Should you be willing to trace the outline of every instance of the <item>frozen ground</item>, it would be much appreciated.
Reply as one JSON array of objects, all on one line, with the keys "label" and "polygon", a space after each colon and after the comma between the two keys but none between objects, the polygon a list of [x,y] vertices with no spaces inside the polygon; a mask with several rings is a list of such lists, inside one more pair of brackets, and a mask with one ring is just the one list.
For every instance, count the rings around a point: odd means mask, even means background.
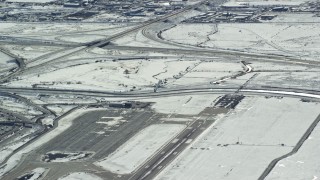
[{"label": "frozen ground", "polygon": [[103,117],[98,121],[96,123],[100,124],[104,125],[102,124],[106,125],[106,129],[107,128],[114,126],[118,126],[123,123],[127,122],[128,121],[122,118],[124,117],[119,116],[121,117]]},{"label": "frozen ground", "polygon": [[[47,54],[54,51],[60,50],[66,47],[52,46],[43,46],[43,42],[49,43],[75,45],[79,45],[79,43],[84,43],[89,42],[100,39],[104,39],[109,36],[134,27],[134,25],[111,23],[42,23],[12,23],[5,22],[7,23],[0,22],[0,36],[3,36],[6,40],[1,47],[14,54],[18,55],[27,59],[33,59],[42,55]],[[26,45],[10,45],[6,44],[6,41],[20,42],[25,42],[29,43],[32,42],[36,44],[40,43],[41,46]]]},{"label": "frozen ground", "polygon": [[320,71],[316,72],[266,72],[260,73],[251,81],[250,82],[247,87],[252,87],[250,88],[265,86],[270,86],[281,87],[292,88],[305,89],[316,90],[320,88],[320,82],[318,77],[320,76]]},{"label": "frozen ground", "polygon": [[[20,80],[12,81],[7,85],[17,87],[30,87],[34,85],[38,87],[50,87],[72,89],[91,89],[109,91],[127,91],[141,89],[153,89],[153,86],[161,80],[167,79],[167,83],[172,83],[189,71],[200,62],[196,60],[191,61],[187,60],[167,59],[152,59],[148,60],[142,59],[138,60],[122,61],[104,61],[88,60],[78,65],[72,65],[65,67],[66,63],[61,63],[61,67],[56,65],[45,69],[41,68],[39,71],[29,72],[29,74],[19,77]],[[39,62],[31,65],[38,65],[41,62]],[[43,73],[40,71],[46,71]]]},{"label": "frozen ground", "polygon": [[0,96],[0,108],[6,109],[13,112],[17,113],[24,116],[24,117],[31,118],[42,114],[42,112],[37,109],[18,99],[17,99],[10,97]]},{"label": "frozen ground", "polygon": [[27,139],[24,141],[20,141],[12,143],[8,145],[6,145],[2,147],[1,146],[0,153],[0,163],[2,163],[14,150],[18,148],[24,144],[29,140],[31,139]]},{"label": "frozen ground", "polygon": [[62,50],[62,47],[52,46],[33,46],[15,45],[5,44],[1,44],[0,47],[4,49],[5,49],[11,53],[23,58],[26,59],[26,63],[30,62],[28,61],[44,55],[50,53],[60,50]]},{"label": "frozen ground", "polygon": [[48,152],[44,155],[42,160],[46,162],[66,162],[73,161],[82,160],[93,154],[90,152],[66,152],[54,151],[50,151],[52,152]]},{"label": "frozen ground", "polygon": [[58,126],[53,130],[45,134],[38,139],[22,149],[10,157],[7,162],[4,166],[0,167],[0,178],[6,173],[13,169],[20,161],[23,156],[28,153],[29,153],[35,149],[46,143],[60,134],[65,131],[70,127],[71,127],[73,120],[82,115],[85,113],[92,111],[101,110],[98,108],[91,108],[87,109],[79,109],[71,113],[59,120]]},{"label": "frozen ground", "polygon": [[276,15],[278,16],[269,21],[263,21],[261,22],[283,23],[319,23],[320,21],[320,17],[315,16],[315,14],[311,13],[300,13],[296,14],[292,13],[288,14],[284,13],[272,13],[270,12],[266,14],[269,15]]},{"label": "frozen ground", "polygon": [[11,67],[15,67],[16,65],[16,64],[12,57],[9,56],[0,51],[0,72],[2,69],[6,69]]},{"label": "frozen ground", "polygon": [[231,0],[226,3],[222,5],[228,7],[229,7],[245,5],[250,6],[285,6],[296,6],[305,2],[307,1],[303,0],[273,0],[269,1],[261,0]]},{"label": "frozen ground", "polygon": [[200,138],[190,145],[190,147],[182,153],[168,166],[164,170],[156,179],[210,179],[213,177],[216,179],[257,179],[272,160],[280,156],[289,152],[298,141],[308,127],[319,114],[319,108],[320,104],[303,102],[298,99],[286,98],[279,98],[247,97],[229,114],[221,119]]},{"label": "frozen ground", "polygon": [[144,129],[130,139],[123,145],[116,150],[116,151],[106,158],[99,161],[94,164],[100,166],[105,169],[118,174],[127,174],[132,172],[140,166],[163,146],[176,136],[185,126],[180,124],[155,124],[157,125],[152,125]]},{"label": "frozen ground", "polygon": [[47,23],[43,22],[39,23],[27,23],[19,22],[18,24],[13,22],[0,22],[0,35],[10,35],[14,34],[14,37],[27,37],[32,38],[30,37],[37,38],[35,37],[44,38],[48,38],[55,35],[64,35],[85,34],[83,35],[90,34],[97,34],[106,35],[106,32],[112,33],[116,32],[120,30],[125,30],[134,26],[132,25],[123,24],[115,23]]},{"label": "frozen ground", "polygon": [[220,96],[218,95],[190,95],[188,96],[177,96],[162,98],[145,99],[142,101],[153,102],[157,102],[151,107],[156,111],[161,113],[172,114],[181,114],[194,115],[198,114],[202,111],[207,107],[211,107],[214,105],[214,101]]},{"label": "frozen ground", "polygon": [[65,176],[58,179],[59,180],[101,180],[103,179],[93,174],[88,173],[84,172],[73,172],[75,173],[71,173]]},{"label": "frozen ground", "polygon": [[320,162],[318,161],[319,157],[320,147],[320,125],[318,124],[316,128],[315,128],[310,136],[304,143],[298,152],[292,156],[291,156],[280,161],[278,163],[266,179],[270,180],[281,179],[311,179],[315,180],[320,178]]},{"label": "frozen ground", "polygon": [[28,3],[47,3],[52,2],[57,0],[6,0],[6,2],[18,2],[25,3],[23,2]]},{"label": "frozen ground", "polygon": [[284,54],[292,56],[296,56],[302,59],[314,59],[320,57],[320,48],[319,40],[320,36],[319,32],[320,26],[318,23],[314,24],[288,24],[252,23],[242,24],[236,23],[238,24],[218,24],[217,31],[216,33],[213,25],[205,24],[181,24],[173,28],[163,32],[162,36],[167,40],[182,44],[227,50],[243,51],[248,52],[255,53]]},{"label": "frozen ground", "polygon": [[129,23],[138,22],[143,22],[148,20],[150,18],[147,16],[128,16],[124,16],[114,13],[110,13],[105,11],[101,11],[99,14],[85,20],[85,22],[120,22],[131,22]]},{"label": "frozen ground", "polygon": [[30,172],[20,177],[22,179],[27,178],[27,180],[34,180],[43,179],[43,176],[48,169],[43,168],[39,167],[39,168],[34,169]]}]

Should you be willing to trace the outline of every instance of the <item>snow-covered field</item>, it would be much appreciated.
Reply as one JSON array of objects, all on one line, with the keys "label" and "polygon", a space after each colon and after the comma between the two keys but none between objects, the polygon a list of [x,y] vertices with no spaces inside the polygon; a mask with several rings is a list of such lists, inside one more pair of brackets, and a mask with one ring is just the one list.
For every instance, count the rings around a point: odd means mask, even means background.
[{"label": "snow-covered field", "polygon": [[45,171],[48,171],[48,169],[40,167],[35,169],[34,169],[30,172],[26,174],[19,178],[23,179],[27,177],[27,180],[38,180],[43,179],[43,175],[47,172]]},{"label": "snow-covered field", "polygon": [[58,127],[51,131],[46,134],[45,134],[38,139],[22,149],[10,157],[7,162],[4,166],[0,167],[0,178],[6,173],[12,170],[19,163],[21,159],[25,154],[29,153],[35,149],[46,143],[68,129],[70,127],[71,127],[74,120],[85,113],[92,111],[101,110],[98,108],[89,108],[87,109],[79,109],[71,113],[59,120]]},{"label": "snow-covered field", "polygon": [[26,59],[26,63],[28,63],[29,60],[37,58],[46,54],[48,54],[62,49],[62,47],[52,46],[28,46],[18,45],[4,44],[6,45],[1,45],[2,48],[5,49],[11,53]]},{"label": "snow-covered field", "polygon": [[65,176],[58,179],[59,180],[101,180],[103,179],[93,174],[88,173],[84,172],[73,172],[75,173],[71,173]]},{"label": "snow-covered field", "polygon": [[320,28],[320,24],[280,24],[249,23],[245,24],[218,24],[218,32],[214,33],[215,30],[213,25],[207,24],[181,24],[173,28],[163,32],[162,36],[167,40],[182,44],[186,44],[194,46],[200,46],[219,49],[241,51],[256,53],[283,54],[299,57],[303,59],[310,58],[316,58],[320,57],[320,46],[319,42],[320,36],[319,32]]},{"label": "snow-covered field", "polygon": [[16,2],[25,3],[23,2],[28,3],[47,3],[52,2],[57,0],[6,0],[6,2]]},{"label": "snow-covered field", "polygon": [[270,86],[280,87],[293,88],[303,89],[318,90],[320,87],[320,82],[319,78],[320,72],[262,72],[264,73],[260,73],[251,81],[250,82],[247,87],[251,87]]},{"label": "snow-covered field", "polygon": [[266,179],[270,180],[281,179],[311,179],[315,180],[320,178],[320,162],[318,161],[319,157],[320,147],[320,126],[319,123],[313,131],[310,136],[304,143],[298,152],[292,156],[291,156],[280,161],[278,163]]},{"label": "snow-covered field", "polygon": [[16,113],[23,115],[28,118],[31,118],[38,115],[42,114],[42,112],[22,101],[14,98],[2,96],[0,96],[0,108],[6,109]]},{"label": "snow-covered field", "polygon": [[198,114],[202,111],[207,107],[211,107],[214,105],[214,101],[220,96],[218,95],[190,95],[188,96],[177,96],[162,98],[145,99],[142,101],[153,102],[157,102],[151,107],[156,111],[161,113],[172,114],[181,114],[194,115]]},{"label": "snow-covered field", "polygon": [[12,57],[9,56],[0,51],[0,71],[4,69],[16,67],[14,66],[17,66],[15,62]]},{"label": "snow-covered field", "polygon": [[[117,23],[49,23],[12,23],[8,23],[0,22],[0,36],[4,36],[7,41],[28,42],[41,43],[45,42],[48,43],[69,44],[74,45],[74,44],[90,42],[96,40],[100,39],[104,39],[109,36],[134,27],[134,25],[121,24]],[[19,45],[10,45],[3,43],[1,47],[12,53],[20,56],[25,58],[29,60],[54,51],[60,50],[65,47],[45,46]],[[2,57],[1,53],[0,57]]]},{"label": "snow-covered field", "polygon": [[282,98],[246,97],[236,108],[236,109],[222,119],[218,120],[216,125],[210,129],[199,139],[195,141],[168,166],[159,175],[156,179],[212,179],[213,176],[216,179],[243,179],[248,180],[253,179],[257,179],[272,160],[289,152],[298,141],[302,135],[317,116],[318,117],[320,104],[303,102],[298,99],[288,98]]},{"label": "snow-covered field", "polygon": [[231,0],[224,4],[223,5],[223,6],[230,7],[246,5],[249,6],[285,6],[297,6],[307,1],[305,0],[273,0],[269,1],[263,0]]},{"label": "snow-covered field", "polygon": [[179,124],[156,124],[148,127],[144,129],[130,139],[123,145],[116,150],[116,151],[106,158],[99,161],[94,164],[100,166],[105,169],[118,174],[127,174],[132,172],[140,166],[163,146],[176,136],[181,130],[185,128],[185,125]]},{"label": "snow-covered field", "polygon": [[18,24],[13,22],[0,22],[0,35],[12,35],[14,32],[14,35],[19,37],[23,36],[26,37],[31,36],[29,37],[46,36],[42,38],[46,38],[51,35],[70,35],[80,33],[86,34],[88,33],[90,34],[94,32],[95,34],[106,33],[106,31],[115,32],[119,30],[125,30],[128,28],[134,27],[126,24],[108,23],[47,23],[43,22],[39,23],[27,23],[19,22]]},{"label": "snow-covered field", "polygon": [[[155,59],[147,60],[143,59],[139,60],[123,61],[102,61],[95,62],[95,60],[88,60],[79,65],[72,65],[62,68],[67,63],[61,63],[61,66],[51,66],[47,69],[42,68],[38,71],[22,76],[16,81],[12,81],[6,85],[18,87],[30,87],[35,84],[39,87],[48,87],[74,89],[91,89],[109,91],[127,91],[141,89],[153,89],[153,86],[161,80],[167,79],[168,83],[175,82],[177,78],[191,70],[191,68],[200,62],[196,60],[190,61],[189,60],[181,61],[174,59]],[[40,71],[46,71],[43,73]]]},{"label": "snow-covered field", "polygon": [[296,14],[292,13],[288,14],[284,13],[266,13],[269,15],[276,15],[278,16],[269,21],[261,21],[264,22],[269,22],[286,23],[319,23],[320,21],[320,17],[315,16],[313,13],[300,13]]}]

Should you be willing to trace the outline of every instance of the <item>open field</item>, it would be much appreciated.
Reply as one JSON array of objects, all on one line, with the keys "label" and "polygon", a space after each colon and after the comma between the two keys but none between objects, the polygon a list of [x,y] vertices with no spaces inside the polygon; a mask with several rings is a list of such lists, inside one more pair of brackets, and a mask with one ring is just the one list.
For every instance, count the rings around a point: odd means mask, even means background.
[{"label": "open field", "polygon": [[195,179],[193,178],[206,179],[213,177],[220,179],[257,179],[272,160],[291,151],[293,147],[298,141],[300,137],[312,122],[319,115],[319,103],[312,103],[302,102],[297,99],[283,98],[278,99],[274,98],[267,99],[267,98],[246,97],[238,107],[232,112],[221,120],[200,138],[189,146],[190,147],[178,156],[156,179]]},{"label": "open field", "polygon": [[207,0],[116,1],[106,0],[88,1],[68,0],[64,1],[46,0],[5,0],[0,3],[0,180],[58,180],[152,180],[194,180],[217,179],[221,180],[308,179],[320,179],[318,156],[319,157],[320,85],[320,24],[320,1],[288,0]]}]

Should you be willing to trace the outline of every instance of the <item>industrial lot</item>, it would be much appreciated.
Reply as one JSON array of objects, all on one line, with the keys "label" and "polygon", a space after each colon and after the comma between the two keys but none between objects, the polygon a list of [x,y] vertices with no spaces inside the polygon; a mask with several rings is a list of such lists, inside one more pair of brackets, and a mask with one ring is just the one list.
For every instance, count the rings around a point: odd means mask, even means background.
[{"label": "industrial lot", "polygon": [[306,179],[315,180],[320,178],[320,166],[318,161],[320,146],[320,0],[290,0],[147,0],[1,0],[0,5],[0,180],[67,180],[71,179],[90,180],[122,180],[239,179],[247,180],[256,179]]}]

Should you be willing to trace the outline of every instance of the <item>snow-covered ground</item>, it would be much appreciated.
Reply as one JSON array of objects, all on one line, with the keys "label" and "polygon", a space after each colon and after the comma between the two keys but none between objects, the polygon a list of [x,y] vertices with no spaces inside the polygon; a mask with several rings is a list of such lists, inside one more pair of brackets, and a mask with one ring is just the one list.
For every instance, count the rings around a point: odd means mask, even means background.
[{"label": "snow-covered ground", "polygon": [[228,7],[235,7],[244,5],[249,6],[285,6],[297,6],[307,1],[305,0],[273,0],[269,1],[263,0],[231,0],[224,4],[223,5],[223,6]]},{"label": "snow-covered ground", "polygon": [[104,21],[111,22],[131,22],[129,23],[138,22],[143,22],[148,20],[150,18],[147,16],[124,16],[114,13],[110,13],[105,11],[101,11],[99,14],[89,18],[83,21],[88,22],[106,22]]},{"label": "snow-covered ground", "polygon": [[90,108],[86,109],[82,108],[84,109],[79,109],[71,113],[59,120],[58,126],[53,130],[45,134],[38,139],[22,149],[10,157],[5,165],[5,166],[0,167],[0,178],[6,173],[12,170],[20,161],[23,156],[24,155],[34,150],[44,144],[48,142],[60,134],[65,131],[70,127],[71,127],[74,120],[85,113],[92,111],[100,110],[102,108]]},{"label": "snow-covered ground", "polygon": [[214,101],[220,96],[218,95],[190,95],[188,96],[177,96],[162,98],[145,99],[142,101],[153,102],[157,102],[151,107],[156,111],[161,113],[172,114],[181,114],[194,115],[198,114],[206,108],[214,105]]},{"label": "snow-covered ground", "polygon": [[0,34],[5,35],[11,35],[14,33],[15,37],[17,36],[22,37],[20,36],[27,37],[36,37],[45,36],[42,38],[47,38],[48,36],[57,35],[70,35],[80,33],[86,34],[87,33],[92,34],[93,32],[96,34],[104,33],[105,35],[106,31],[115,32],[121,30],[125,30],[134,27],[126,24],[108,23],[47,23],[43,22],[39,23],[25,23],[21,22],[17,23],[13,22],[0,22]]},{"label": "snow-covered ground", "polygon": [[23,178],[27,176],[30,177],[26,179],[28,180],[38,180],[43,179],[43,175],[47,172],[45,171],[48,171],[48,169],[40,167],[35,169],[34,169],[30,172],[22,176],[21,179],[25,179]]},{"label": "snow-covered ground", "polygon": [[61,47],[53,46],[30,46],[16,45],[6,44],[4,45],[0,45],[3,49],[5,49],[11,53],[23,58],[27,60],[24,61],[28,64],[29,60],[37,58],[46,54],[48,54],[62,49]]},{"label": "snow-covered ground", "polygon": [[[134,25],[129,25],[125,23],[121,24],[111,23],[52,23],[28,23],[0,22],[0,36],[5,37],[6,41],[30,42],[41,43],[45,42],[47,43],[70,44],[74,44],[90,42],[96,40],[100,39],[104,39],[109,36],[134,27]],[[61,47],[49,46],[16,45],[10,45],[3,43],[1,47],[12,53],[20,56],[28,60],[33,59],[42,55],[62,49]]]},{"label": "snow-covered ground", "polygon": [[20,147],[25,144],[28,140],[31,140],[29,139],[25,139],[27,140],[15,142],[8,145],[6,145],[3,147],[1,147],[0,152],[0,163],[1,163],[16,149]]},{"label": "snow-covered ground", "polygon": [[88,173],[84,172],[73,172],[75,173],[71,173],[65,176],[58,179],[59,180],[101,180],[103,179],[93,174]]},{"label": "snow-covered ground", "polygon": [[254,53],[284,54],[299,57],[302,59],[314,59],[320,57],[320,48],[319,40],[320,36],[319,32],[320,26],[318,23],[312,24],[292,24],[252,23],[242,24],[236,23],[238,24],[218,24],[218,31],[214,33],[215,30],[213,25],[207,24],[181,24],[173,28],[163,32],[162,36],[167,40],[182,44],[227,50],[232,50],[249,52]]},{"label": "snow-covered ground", "polygon": [[185,125],[179,124],[156,124],[147,127],[130,139],[123,145],[120,147],[113,153],[106,158],[99,161],[94,164],[100,166],[105,169],[118,174],[127,174],[132,172],[142,165],[143,163],[155,153],[163,146],[176,136],[181,130],[185,128]]},{"label": "snow-covered ground", "polygon": [[320,162],[318,161],[320,149],[320,125],[318,124],[309,137],[304,143],[297,153],[293,155],[278,162],[278,163],[270,173],[266,179],[270,180],[281,179],[311,179],[315,180],[320,178]]},{"label": "snow-covered ground", "polygon": [[[31,135],[40,129],[37,127],[33,127],[35,128],[30,128],[22,130],[20,130],[20,132],[13,133],[4,137],[4,135],[0,141],[1,143],[0,152],[0,163],[1,163],[10,155],[17,149],[25,144],[34,138],[35,136]],[[10,141],[7,140],[10,138]],[[0,167],[0,171],[1,173],[1,169]]]},{"label": "snow-covered ground", "polygon": [[303,102],[298,99],[288,98],[282,98],[246,97],[236,108],[235,110],[223,118],[218,120],[216,125],[208,130],[201,138],[195,141],[168,166],[159,175],[156,179],[212,179],[213,176],[216,179],[243,179],[248,180],[253,179],[257,179],[272,160],[289,152],[298,141],[302,135],[317,116],[318,117],[320,104],[318,103]]},{"label": "snow-covered ground", "polygon": [[121,117],[103,117],[98,121],[95,123],[102,124],[103,124],[107,126],[107,128],[110,127],[114,126],[118,126],[122,123],[128,122],[126,121],[128,120],[124,120],[123,117],[119,116]]},{"label": "snow-covered ground", "polygon": [[298,13],[296,14],[292,13],[288,14],[284,13],[273,13],[269,12],[271,13],[267,13],[267,15],[275,15],[277,16],[273,19],[269,21],[261,21],[263,22],[267,22],[288,23],[319,23],[320,21],[320,17],[316,16],[312,13]]},{"label": "snow-covered ground", "polygon": [[43,114],[42,113],[42,112],[24,102],[14,98],[2,96],[0,96],[0,108],[6,109],[13,112],[18,113],[21,115],[25,116],[23,117],[31,118],[35,116]]},{"label": "snow-covered ground", "polygon": [[54,112],[59,116],[65,113],[75,107],[74,105],[49,105],[51,106],[47,106],[47,108]]},{"label": "snow-covered ground", "polygon": [[250,82],[247,87],[254,88],[254,87],[267,86],[281,87],[292,88],[304,89],[317,90],[320,88],[320,82],[319,78],[320,72],[265,72],[261,72],[251,81]]},{"label": "snow-covered ground", "polygon": [[[147,60],[143,59],[139,60],[121,61],[102,61],[95,62],[95,60],[88,60],[82,64],[63,67],[66,63],[62,63],[58,67],[57,65],[46,68],[42,68],[35,72],[30,72],[24,76],[20,76],[18,80],[9,82],[7,85],[17,87],[31,87],[34,83],[38,87],[48,87],[72,89],[91,89],[109,91],[127,91],[141,89],[153,89],[153,86],[161,80],[167,79],[169,83],[173,82],[184,74],[188,72],[200,62],[196,60],[191,60],[165,59],[155,59]],[[34,66],[41,62],[35,62]]]},{"label": "snow-covered ground", "polygon": [[[42,160],[46,162],[66,162],[79,160],[83,160],[83,159],[88,157],[88,156],[92,155],[92,152],[66,152],[54,151],[50,151],[52,152],[48,152],[44,155]],[[55,157],[55,156],[59,156],[60,157]]]},{"label": "snow-covered ground", "polygon": [[7,55],[0,51],[0,70],[4,69],[5,68],[17,66],[16,65],[15,61],[13,61],[13,58]]},{"label": "snow-covered ground", "polygon": [[6,2],[13,2],[28,3],[47,3],[52,2],[57,0],[6,0]]}]

